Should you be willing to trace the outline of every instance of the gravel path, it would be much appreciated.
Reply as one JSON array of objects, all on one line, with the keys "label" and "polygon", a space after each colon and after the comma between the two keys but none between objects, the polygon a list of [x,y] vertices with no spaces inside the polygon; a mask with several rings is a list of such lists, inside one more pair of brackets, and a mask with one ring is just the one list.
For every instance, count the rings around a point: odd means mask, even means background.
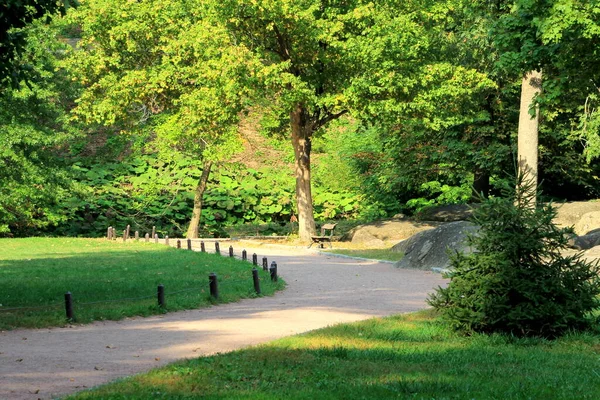
[{"label": "gravel path", "polygon": [[98,385],[125,376],[145,371],[176,360],[229,351],[334,324],[418,310],[426,307],[425,299],[432,289],[445,283],[439,274],[424,271],[396,269],[390,264],[340,258],[313,253],[300,249],[260,248],[248,251],[277,261],[279,273],[288,283],[288,287],[274,296],[249,300],[203,309],[171,313],[160,316],[94,323],[89,325],[35,330],[14,330],[0,333],[0,399],[48,399]]}]

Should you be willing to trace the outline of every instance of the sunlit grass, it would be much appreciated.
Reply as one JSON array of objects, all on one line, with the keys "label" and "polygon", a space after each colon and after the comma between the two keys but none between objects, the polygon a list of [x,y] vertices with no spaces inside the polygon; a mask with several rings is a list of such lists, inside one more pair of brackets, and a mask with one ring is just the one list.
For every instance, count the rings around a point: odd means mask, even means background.
[{"label": "sunlit grass", "polygon": [[283,339],[264,345],[232,353],[184,361],[73,396],[77,399],[144,399],[149,398],[184,399],[378,399],[382,398],[451,399],[600,399],[600,337],[590,334],[573,335],[554,341],[538,339],[518,339],[499,335],[466,337],[454,334],[429,311],[413,314],[341,325]]},{"label": "sunlit grass", "polygon": [[[220,302],[228,302],[255,296],[251,273],[252,265],[247,262],[216,255],[174,249],[166,246],[140,242],[109,242],[103,239],[44,238],[0,239],[0,281],[2,285],[0,292],[0,328],[61,326],[66,323],[64,307],[64,293],[72,292],[76,322],[81,323],[105,319],[114,320],[137,315],[143,316],[170,311],[207,306],[216,302],[209,295],[208,274],[214,272],[218,275]],[[276,284],[271,283],[268,273],[261,271],[261,287],[263,295],[269,295],[285,285],[282,281]],[[157,304],[156,294],[159,283],[165,286],[166,310],[160,309]]]},{"label": "sunlit grass", "polygon": [[369,259],[380,260],[395,261],[399,261],[403,258],[404,254],[400,252],[394,252],[389,249],[325,249],[326,252],[354,257]]}]

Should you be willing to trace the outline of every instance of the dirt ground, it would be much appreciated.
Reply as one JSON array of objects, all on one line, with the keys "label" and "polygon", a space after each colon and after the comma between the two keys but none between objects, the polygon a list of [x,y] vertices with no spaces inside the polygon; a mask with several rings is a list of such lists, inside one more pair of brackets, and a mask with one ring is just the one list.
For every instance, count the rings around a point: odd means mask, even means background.
[{"label": "dirt ground", "polygon": [[391,264],[334,257],[299,248],[261,247],[248,251],[278,262],[279,274],[288,282],[288,287],[274,296],[248,300],[202,309],[178,312],[147,318],[136,318],[115,322],[99,322],[83,326],[33,330],[17,330],[0,332],[0,399],[48,399],[76,392],[122,377],[145,371],[179,359],[225,352],[287,336],[335,324],[400,313],[410,312],[425,308],[427,295],[433,288],[446,283],[439,274],[424,271],[395,269]]}]

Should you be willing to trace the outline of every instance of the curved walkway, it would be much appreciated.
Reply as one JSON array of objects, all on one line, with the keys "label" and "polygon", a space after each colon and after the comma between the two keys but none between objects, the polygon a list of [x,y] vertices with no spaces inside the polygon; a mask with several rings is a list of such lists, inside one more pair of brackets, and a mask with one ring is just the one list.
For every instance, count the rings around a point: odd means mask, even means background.
[{"label": "curved walkway", "polygon": [[396,269],[390,264],[333,257],[299,250],[260,248],[255,253],[277,261],[279,275],[286,280],[288,287],[274,296],[248,300],[202,309],[172,313],[146,318],[137,318],[114,322],[110,321],[75,327],[0,332],[0,399],[47,399],[75,392],[125,376],[141,372],[180,359],[229,351],[334,324],[418,310],[426,307],[425,299],[430,290],[445,283],[439,274],[424,271]]}]

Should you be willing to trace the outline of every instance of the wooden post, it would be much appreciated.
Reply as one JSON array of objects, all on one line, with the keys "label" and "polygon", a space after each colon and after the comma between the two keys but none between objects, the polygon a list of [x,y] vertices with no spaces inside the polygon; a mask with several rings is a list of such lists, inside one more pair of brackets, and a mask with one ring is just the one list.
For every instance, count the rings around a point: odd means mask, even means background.
[{"label": "wooden post", "polygon": [[252,262],[254,266],[258,265],[258,258],[256,253],[255,252],[252,256]]},{"label": "wooden post", "polygon": [[112,227],[111,232],[111,238],[112,240],[116,240],[116,228],[114,227]]},{"label": "wooden post", "polygon": [[220,255],[220,245],[218,241],[216,241],[215,244],[215,253],[218,255]]},{"label": "wooden post", "polygon": [[127,236],[127,230],[124,230],[123,233],[123,238],[122,236],[123,242],[126,242]]},{"label": "wooden post", "polygon": [[154,237],[155,244],[158,244],[158,234],[154,234],[153,238]]},{"label": "wooden post", "polygon": [[149,241],[149,235],[147,232],[145,235],[145,242],[148,243]]},{"label": "wooden post", "polygon": [[164,287],[161,283],[159,286],[158,284],[157,291],[158,305],[160,308],[164,308],[165,306],[165,296]]},{"label": "wooden post", "polygon": [[244,249],[242,252],[242,260],[246,261],[247,259],[247,251]]},{"label": "wooden post", "polygon": [[206,252],[205,245],[204,241],[201,241],[201,252]]},{"label": "wooden post", "polygon": [[152,228],[152,233],[151,237],[152,237],[154,238],[156,234],[156,228],[154,225]]},{"label": "wooden post", "polygon": [[72,298],[71,292],[66,292],[64,296],[65,300],[65,304],[66,316],[67,320],[73,321],[74,319],[73,307]]},{"label": "wooden post", "polygon": [[107,230],[107,240],[110,240],[111,238],[112,231],[112,227],[110,225]]},{"label": "wooden post", "polygon": [[126,230],[126,238],[129,239],[130,235],[130,225],[127,225]]},{"label": "wooden post", "polygon": [[187,248],[188,250],[192,250],[192,242],[190,238],[188,238],[187,241]]},{"label": "wooden post", "polygon": [[138,241],[139,239],[139,231],[135,231],[135,240]]},{"label": "wooden post", "polygon": [[264,271],[268,271],[268,262],[267,257],[263,257],[262,262],[263,269]]},{"label": "wooden post", "polygon": [[254,284],[254,288],[256,292],[257,296],[261,294],[260,283],[258,274],[258,270],[255,268],[253,268],[252,271],[253,280]]},{"label": "wooden post", "polygon": [[232,246],[230,246],[229,249],[229,257],[234,257],[234,250]]},{"label": "wooden post", "polygon": [[278,281],[277,272],[277,265],[275,261],[273,261],[269,270],[270,271],[271,279],[273,282],[277,282]]},{"label": "wooden post", "polygon": [[218,299],[219,295],[218,290],[217,275],[214,273],[210,273],[209,276],[209,283],[210,295],[216,300]]},{"label": "wooden post", "polygon": [[181,249],[181,241],[178,239],[176,243],[177,249]]},{"label": "wooden post", "polygon": [[165,235],[165,245],[169,246],[169,236],[167,235]]}]

